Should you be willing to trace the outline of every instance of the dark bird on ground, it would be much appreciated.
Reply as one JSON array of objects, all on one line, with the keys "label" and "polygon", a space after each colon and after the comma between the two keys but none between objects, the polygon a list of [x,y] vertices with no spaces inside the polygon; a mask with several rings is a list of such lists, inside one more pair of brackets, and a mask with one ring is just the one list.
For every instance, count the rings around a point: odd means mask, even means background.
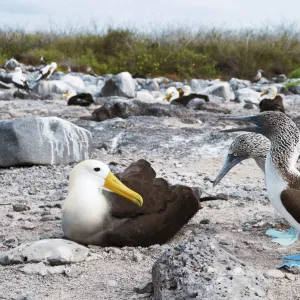
[{"label": "dark bird on ground", "polygon": [[72,105],[83,106],[89,106],[94,103],[95,103],[93,98],[92,94],[88,93],[78,93],[78,94],[74,92],[68,92],[62,96],[68,100],[68,106]]},{"label": "dark bird on ground", "polygon": [[166,92],[164,99],[168,100],[172,105],[181,105],[186,106],[190,103],[189,102],[195,99],[200,99],[206,101],[204,102],[209,102],[209,97],[206,95],[195,93],[191,93],[191,88],[188,86],[184,86],[183,88],[178,91],[177,91],[175,87],[169,87]]},{"label": "dark bird on ground", "polygon": [[70,174],[68,194],[62,209],[62,228],[65,236],[71,240],[84,244],[91,244],[103,246],[147,246],[166,243],[195,215],[200,208],[199,198],[191,188],[181,185],[170,185],[165,179],[156,178],[156,174],[148,161],[142,159],[130,164],[120,175],[114,176],[107,165],[97,160],[85,160],[74,167]]},{"label": "dark bird on ground", "polygon": [[283,104],[283,100],[282,96],[278,95],[277,94],[277,90],[276,86],[270,86],[266,91],[261,94],[261,96],[267,95],[266,98],[262,99],[259,104],[260,112],[269,111],[279,111],[285,113],[284,105]]}]

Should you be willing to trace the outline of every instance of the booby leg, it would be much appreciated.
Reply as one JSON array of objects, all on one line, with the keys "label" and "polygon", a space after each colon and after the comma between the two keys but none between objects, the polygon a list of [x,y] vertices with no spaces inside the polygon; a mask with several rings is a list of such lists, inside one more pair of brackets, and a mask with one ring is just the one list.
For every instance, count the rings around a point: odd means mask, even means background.
[{"label": "booby leg", "polygon": [[298,240],[299,234],[300,232],[294,229],[296,228],[292,227],[291,227],[288,232],[284,232],[278,231],[274,229],[268,229],[266,233],[266,235],[273,237],[272,242],[278,243],[279,244],[283,246],[287,246],[292,244]]},{"label": "booby leg", "polygon": [[286,267],[290,268],[295,267],[300,268],[300,254],[292,254],[294,255],[290,255],[282,256],[282,259],[287,259],[287,261],[280,265],[279,268]]}]

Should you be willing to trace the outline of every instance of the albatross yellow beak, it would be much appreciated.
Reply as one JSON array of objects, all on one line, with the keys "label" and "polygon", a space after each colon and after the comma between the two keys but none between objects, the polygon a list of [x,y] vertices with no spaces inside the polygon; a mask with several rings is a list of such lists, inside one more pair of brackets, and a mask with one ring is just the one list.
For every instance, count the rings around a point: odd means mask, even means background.
[{"label": "albatross yellow beak", "polygon": [[64,99],[68,98],[70,94],[68,91],[67,93],[63,94],[62,97]]},{"label": "albatross yellow beak", "polygon": [[171,94],[167,94],[163,99],[164,100],[168,100],[169,101],[172,96]]},{"label": "albatross yellow beak", "polygon": [[268,94],[268,91],[266,91],[262,93],[261,92],[261,96],[263,96]]},{"label": "albatross yellow beak", "polygon": [[105,188],[127,199],[128,199],[138,206],[142,206],[143,204],[143,200],[141,196],[127,187],[111,172],[110,172],[106,178],[105,181],[104,188]]},{"label": "albatross yellow beak", "polygon": [[185,93],[184,92],[182,88],[178,90],[179,95],[181,96]]}]

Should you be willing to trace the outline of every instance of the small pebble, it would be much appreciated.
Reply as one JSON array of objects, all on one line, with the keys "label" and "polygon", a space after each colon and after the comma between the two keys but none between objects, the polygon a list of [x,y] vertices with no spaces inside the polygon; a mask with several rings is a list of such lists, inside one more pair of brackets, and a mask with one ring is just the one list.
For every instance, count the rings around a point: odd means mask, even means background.
[{"label": "small pebble", "polygon": [[295,281],[296,277],[292,274],[288,273],[285,273],[285,278],[286,278],[292,281]]},{"label": "small pebble", "polygon": [[26,221],[22,227],[23,229],[27,230],[31,230],[35,228],[35,225],[33,223],[29,222]]},{"label": "small pebble", "polygon": [[30,210],[30,207],[28,205],[22,204],[14,204],[13,206],[13,210],[16,212],[21,212]]},{"label": "small pebble", "polygon": [[118,285],[117,281],[113,280],[107,280],[107,285],[113,287],[117,287]]},{"label": "small pebble", "polygon": [[55,221],[56,220],[55,216],[51,215],[46,215],[44,216],[39,220],[44,222],[47,221]]},{"label": "small pebble", "polygon": [[285,276],[285,275],[282,271],[278,270],[270,270],[266,272],[265,271],[264,276],[267,278],[278,278],[276,279],[284,278]]}]

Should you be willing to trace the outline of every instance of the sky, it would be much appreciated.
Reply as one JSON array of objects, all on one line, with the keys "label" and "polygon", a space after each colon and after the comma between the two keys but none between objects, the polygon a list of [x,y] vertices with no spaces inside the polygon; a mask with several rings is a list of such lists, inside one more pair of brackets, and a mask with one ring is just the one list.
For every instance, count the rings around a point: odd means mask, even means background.
[{"label": "sky", "polygon": [[237,29],[246,27],[257,28],[266,25],[276,25],[288,22],[300,25],[299,13],[300,9],[300,0],[294,0],[182,0],[0,0],[0,25],[5,26],[23,28],[28,31],[45,30],[56,28],[80,27],[91,26],[91,22],[101,28],[109,25],[118,26],[133,26],[145,31],[154,28],[159,28],[167,26],[187,25],[191,27],[203,26],[232,28]]}]

